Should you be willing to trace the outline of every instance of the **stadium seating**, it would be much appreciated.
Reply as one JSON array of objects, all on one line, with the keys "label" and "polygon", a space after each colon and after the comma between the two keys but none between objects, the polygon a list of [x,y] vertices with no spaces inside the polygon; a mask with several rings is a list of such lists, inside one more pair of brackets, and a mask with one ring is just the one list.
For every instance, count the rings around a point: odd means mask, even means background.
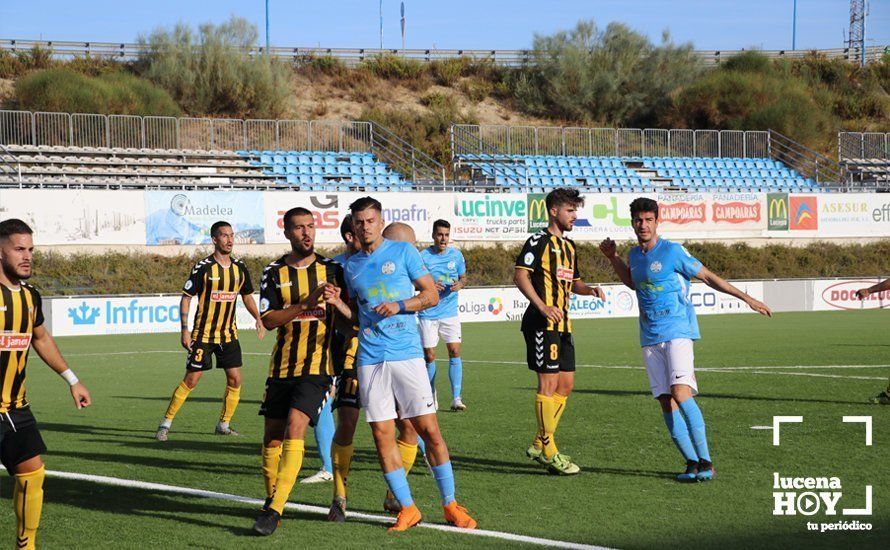
[{"label": "stadium seating", "polygon": [[258,189],[287,186],[297,190],[328,191],[358,190],[379,191],[395,191],[410,190],[410,184],[369,153],[335,153],[326,151],[208,151],[169,149],[137,149],[55,146],[5,145],[21,172],[21,182],[11,170],[0,171],[0,186],[111,188],[235,188]]},{"label": "stadium seating", "polygon": [[857,182],[864,185],[873,185],[877,187],[886,187],[890,182],[890,158],[850,158],[848,159],[843,159],[842,163],[853,178]]},{"label": "stadium seating", "polygon": [[316,151],[253,151],[237,151],[242,158],[248,159],[250,165],[262,170],[263,174],[272,178],[275,184],[296,186],[301,189],[316,191],[347,191],[357,189],[368,191],[411,191],[411,185],[384,163],[376,159],[372,153]]},{"label": "stadium seating", "polygon": [[660,190],[683,190],[696,192],[779,191],[811,192],[820,189],[817,183],[804,177],[780,162],[769,158],[641,157],[604,157],[525,155],[463,155],[456,158],[456,164],[473,172],[472,178],[487,181],[504,191],[525,191],[540,192],[560,186],[578,187],[587,192],[650,192]]}]

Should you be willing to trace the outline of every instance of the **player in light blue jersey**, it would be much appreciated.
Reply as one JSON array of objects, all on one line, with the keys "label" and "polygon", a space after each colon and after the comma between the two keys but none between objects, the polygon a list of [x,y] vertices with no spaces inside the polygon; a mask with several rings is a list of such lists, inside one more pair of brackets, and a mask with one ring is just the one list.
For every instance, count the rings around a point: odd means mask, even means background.
[{"label": "player in light blue jersey", "polygon": [[434,244],[421,252],[421,257],[432,276],[439,294],[439,304],[419,313],[421,338],[429,379],[435,396],[435,376],[436,372],[435,353],[440,336],[445,342],[449,357],[449,379],[451,384],[452,396],[451,411],[462,411],[467,409],[461,398],[462,380],[462,363],[460,355],[461,335],[461,327],[458,312],[458,293],[466,284],[466,264],[462,253],[457,249],[449,246],[450,238],[450,222],[440,219],[434,222],[432,236]]},{"label": "player in light blue jersey", "polygon": [[707,269],[681,245],[661,238],[657,234],[658,220],[658,202],[647,198],[637,198],[630,204],[631,220],[639,245],[629,252],[629,266],[617,255],[615,242],[607,238],[599,246],[623,284],[636,291],[639,303],[640,342],[652,394],[660,403],[666,425],[672,439],[686,460],[686,471],[676,477],[681,482],[707,481],[714,478],[714,469],[708,447],[704,418],[694,398],[698,391],[694,370],[693,341],[700,337],[694,308],[689,296],[691,278],[698,278],[710,287],[744,301],[752,310],[771,317],[771,310],[763,303],[753,298]]},{"label": "player in light blue jersey", "polygon": [[370,197],[364,197],[351,204],[354,234],[361,244],[361,250],[348,258],[345,267],[345,277],[359,322],[359,342],[355,363],[358,376],[360,398],[374,438],[385,480],[402,507],[396,522],[389,530],[404,531],[420,522],[422,517],[412,498],[396,441],[395,418],[407,419],[427,444],[428,458],[440,493],[446,521],[461,528],[474,528],[477,522],[455,501],[455,483],[448,450],[439,430],[431,391],[425,367],[415,313],[436,305],[439,297],[434,282],[416,249],[408,243],[391,241],[383,237],[384,222],[381,203]]}]

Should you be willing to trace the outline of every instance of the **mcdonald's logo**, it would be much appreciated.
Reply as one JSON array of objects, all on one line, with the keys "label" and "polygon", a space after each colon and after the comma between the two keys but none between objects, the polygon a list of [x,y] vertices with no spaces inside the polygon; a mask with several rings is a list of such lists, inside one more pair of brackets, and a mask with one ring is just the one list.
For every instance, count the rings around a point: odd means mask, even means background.
[{"label": "mcdonald's logo", "polygon": [[788,230],[790,221],[789,216],[789,201],[787,193],[769,193],[767,196],[768,230]]},{"label": "mcdonald's logo", "polygon": [[528,232],[535,232],[547,226],[548,220],[548,216],[546,207],[545,194],[537,193],[537,194],[527,194],[527,206]]}]

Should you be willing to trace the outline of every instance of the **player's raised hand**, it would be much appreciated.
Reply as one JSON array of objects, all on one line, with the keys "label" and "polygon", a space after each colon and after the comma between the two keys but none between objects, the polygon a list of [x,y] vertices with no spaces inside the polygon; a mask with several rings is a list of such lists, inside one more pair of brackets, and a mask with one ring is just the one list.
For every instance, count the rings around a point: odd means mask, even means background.
[{"label": "player's raised hand", "polygon": [[91,403],[91,398],[88,390],[82,383],[78,382],[70,387],[70,391],[77,409],[88,407]]},{"label": "player's raised hand", "polygon": [[394,302],[384,302],[379,304],[373,308],[373,311],[379,315],[385,318],[390,317],[399,313],[400,308],[398,303]]},{"label": "player's raised hand", "polygon": [[601,251],[606,257],[610,259],[616,256],[617,250],[617,246],[615,242],[611,238],[607,238],[600,243],[599,247]]},{"label": "player's raised hand", "polygon": [[856,291],[855,295],[857,299],[863,300],[867,298],[870,294],[870,293],[869,289],[865,288]]},{"label": "player's raised hand", "polygon": [[540,309],[540,313],[550,321],[554,323],[560,323],[563,318],[563,312],[558,308],[554,306],[545,306]]},{"label": "player's raised hand", "polygon": [[749,298],[746,302],[751,309],[759,313],[768,317],[772,317],[772,313],[769,307],[764,303],[753,298]]}]

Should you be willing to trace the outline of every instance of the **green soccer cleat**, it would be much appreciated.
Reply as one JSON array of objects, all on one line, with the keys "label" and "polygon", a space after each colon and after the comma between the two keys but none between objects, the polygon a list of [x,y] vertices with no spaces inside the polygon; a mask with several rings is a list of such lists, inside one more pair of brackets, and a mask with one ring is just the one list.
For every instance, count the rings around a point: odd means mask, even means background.
[{"label": "green soccer cleat", "polygon": [[526,451],[526,455],[529,459],[540,463],[545,464],[542,460],[543,460],[543,449],[538,449],[532,444]]},{"label": "green soccer cleat", "polygon": [[887,405],[890,404],[890,393],[887,392],[889,391],[884,391],[869,400],[873,404]]},{"label": "green soccer cleat", "polygon": [[572,462],[568,456],[558,453],[548,459],[545,458],[549,473],[560,475],[574,475],[580,473],[580,467]]}]

